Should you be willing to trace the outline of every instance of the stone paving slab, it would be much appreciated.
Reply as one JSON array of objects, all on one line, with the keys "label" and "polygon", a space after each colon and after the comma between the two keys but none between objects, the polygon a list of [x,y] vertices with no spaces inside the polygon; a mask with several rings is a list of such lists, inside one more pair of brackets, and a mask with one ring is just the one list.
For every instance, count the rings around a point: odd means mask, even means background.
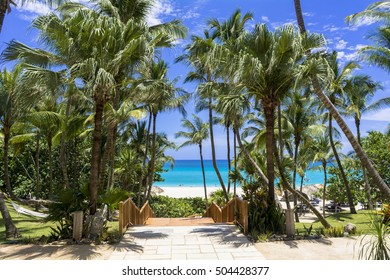
[{"label": "stone paving slab", "polygon": [[188,226],[146,226],[132,227],[127,231],[122,240],[108,259],[115,260],[188,260],[194,259],[236,260],[264,260],[265,258],[255,247],[234,225],[224,224],[217,224],[211,225]]}]

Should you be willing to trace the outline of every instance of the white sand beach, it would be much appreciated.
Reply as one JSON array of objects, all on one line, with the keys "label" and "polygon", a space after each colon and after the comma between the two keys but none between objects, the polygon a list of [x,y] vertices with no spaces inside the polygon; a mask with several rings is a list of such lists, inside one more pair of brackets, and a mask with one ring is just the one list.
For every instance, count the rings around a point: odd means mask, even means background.
[{"label": "white sand beach", "polygon": [[[175,198],[192,197],[204,197],[204,188],[202,187],[153,187],[153,191],[158,195],[163,195]],[[213,192],[219,189],[221,189],[217,187],[208,187],[207,190],[208,196]],[[237,195],[241,196],[242,192],[242,188],[237,188]]]},{"label": "white sand beach", "polygon": [[[158,195],[163,195],[175,198],[192,197],[204,197],[204,187],[178,187],[174,186],[172,187],[153,187],[152,192]],[[312,185],[304,186],[303,191],[310,197],[315,192],[319,190],[323,187],[321,184],[316,184]],[[208,196],[209,194],[221,188],[219,187],[207,187]],[[237,187],[237,196],[241,196],[243,190],[239,187]],[[232,188],[230,192],[233,192]]]}]

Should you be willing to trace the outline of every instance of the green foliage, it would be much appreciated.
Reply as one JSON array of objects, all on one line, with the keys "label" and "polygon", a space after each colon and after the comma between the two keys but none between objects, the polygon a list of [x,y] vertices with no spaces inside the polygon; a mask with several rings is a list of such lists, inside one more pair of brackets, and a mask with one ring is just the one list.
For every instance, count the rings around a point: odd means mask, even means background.
[{"label": "green foliage", "polygon": [[101,202],[108,205],[109,209],[111,210],[118,209],[119,207],[119,202],[122,201],[126,200],[127,198],[131,196],[130,192],[123,190],[119,188],[112,188],[103,193],[100,197]]},{"label": "green foliage", "polygon": [[324,235],[327,237],[344,237],[344,227],[342,226],[338,226],[340,227],[333,227],[326,229],[324,229]]},{"label": "green foliage", "polygon": [[[217,189],[217,190],[211,193],[210,194],[209,201],[210,205],[212,202],[215,202],[218,206],[223,207],[225,206],[227,202],[226,201],[223,190],[221,189]],[[229,193],[228,198],[229,196],[229,201],[233,198],[233,194],[231,193]]]},{"label": "green foliage", "polygon": [[71,213],[75,211],[81,211],[86,212],[88,208],[88,204],[86,201],[87,196],[86,192],[78,189],[69,189],[63,191],[58,194],[58,200],[55,202],[49,205],[49,215],[46,220],[56,222],[57,226],[55,227],[51,227],[52,231],[51,236],[54,239],[64,239],[72,237],[73,221]]},{"label": "green foliage", "polygon": [[180,217],[185,217],[198,214],[198,215],[202,215],[205,210],[205,203],[204,199],[200,197],[190,198],[173,198],[166,196],[161,196],[157,195],[151,197],[151,206],[156,217],[169,217],[173,218]]},{"label": "green foliage", "polygon": [[374,235],[368,236],[367,235],[361,240],[360,244],[361,246],[359,252],[359,259],[374,260],[390,260],[390,246],[389,242],[390,234],[390,223],[388,222],[384,223],[381,215],[375,215],[371,217],[371,227],[374,231]]},{"label": "green foliage", "polygon": [[[364,190],[364,180],[362,175],[360,162],[349,158],[345,158],[342,163],[344,168],[344,171],[350,186],[355,205],[357,202],[366,203],[366,196]],[[338,203],[347,203],[348,199],[346,195],[346,191],[340,171],[337,167],[333,166],[328,167],[329,176],[326,197],[328,200],[332,200]]]},{"label": "green foliage", "polygon": [[247,184],[243,186],[244,194],[244,199],[248,200],[249,204],[248,210],[249,218],[249,232],[259,234],[252,237],[256,239],[262,234],[275,233],[284,233],[285,229],[285,217],[282,209],[277,206],[276,203],[268,203],[268,195],[266,189],[257,189],[255,185]]},{"label": "green foliage", "polygon": [[362,139],[362,144],[363,148],[367,155],[373,162],[376,169],[388,186],[390,183],[390,136],[377,131],[370,131],[368,136]]}]

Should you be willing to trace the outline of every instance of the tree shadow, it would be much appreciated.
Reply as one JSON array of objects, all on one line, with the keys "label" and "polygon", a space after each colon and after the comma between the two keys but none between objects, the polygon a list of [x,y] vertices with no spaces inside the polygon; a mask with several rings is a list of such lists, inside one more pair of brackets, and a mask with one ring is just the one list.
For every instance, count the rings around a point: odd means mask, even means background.
[{"label": "tree shadow", "polygon": [[312,239],[294,240],[289,240],[283,241],[283,243],[291,248],[299,248],[299,244],[305,243],[320,244],[330,246],[334,243],[332,241],[324,238],[320,238],[318,239]]},{"label": "tree shadow", "polygon": [[208,237],[219,244],[224,245],[229,245],[238,248],[247,247],[251,245],[251,243],[246,236],[242,235],[234,228],[230,226],[229,227],[223,226],[220,227],[216,226],[211,227],[205,227],[197,228],[191,231],[191,233],[196,233],[203,237]]},{"label": "tree shadow", "polygon": [[70,260],[83,260],[104,259],[104,255],[107,254],[107,256],[113,251],[113,247],[109,246],[75,245],[10,245],[5,248],[7,250],[0,253],[0,259],[10,259],[27,260],[40,259],[42,260],[47,259]]}]

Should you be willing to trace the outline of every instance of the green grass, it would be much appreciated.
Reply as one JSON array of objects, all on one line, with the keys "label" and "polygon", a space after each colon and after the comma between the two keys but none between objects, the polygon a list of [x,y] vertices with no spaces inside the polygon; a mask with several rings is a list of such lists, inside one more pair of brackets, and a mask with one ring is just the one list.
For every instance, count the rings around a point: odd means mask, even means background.
[{"label": "green grass", "polygon": [[[6,202],[9,211],[15,225],[19,230],[20,234],[22,235],[22,239],[33,239],[41,237],[42,235],[49,236],[50,234],[50,227],[55,225],[51,222],[45,222],[42,218],[30,216],[18,213],[15,210],[9,202]],[[11,241],[5,239],[5,227],[3,219],[1,217],[0,222],[0,244],[5,243]],[[29,208],[24,206],[22,207]]]},{"label": "green grass", "polygon": [[[358,234],[366,234],[373,233],[370,227],[371,216],[376,213],[368,210],[362,210],[355,214],[351,214],[347,212],[338,213],[332,214],[326,218],[332,227],[343,227],[349,223],[356,225]],[[310,223],[295,223],[295,228],[300,232],[305,232],[304,224],[306,228],[310,227]],[[313,223],[313,230],[319,228],[323,227],[321,223],[317,221],[317,222]]]},{"label": "green grass", "polygon": [[[6,202],[9,211],[14,223],[19,230],[23,238],[17,240],[17,241],[29,243],[43,236],[50,237],[51,227],[55,227],[55,223],[51,222],[46,222],[41,218],[17,213],[10,203]],[[108,234],[115,236],[119,233],[118,229],[119,225],[117,219],[112,220],[107,223],[108,230]],[[0,244],[8,243],[16,240],[11,239],[5,240],[5,228],[4,221],[0,215]],[[23,205],[23,207],[31,210],[35,210],[33,208]]]}]

